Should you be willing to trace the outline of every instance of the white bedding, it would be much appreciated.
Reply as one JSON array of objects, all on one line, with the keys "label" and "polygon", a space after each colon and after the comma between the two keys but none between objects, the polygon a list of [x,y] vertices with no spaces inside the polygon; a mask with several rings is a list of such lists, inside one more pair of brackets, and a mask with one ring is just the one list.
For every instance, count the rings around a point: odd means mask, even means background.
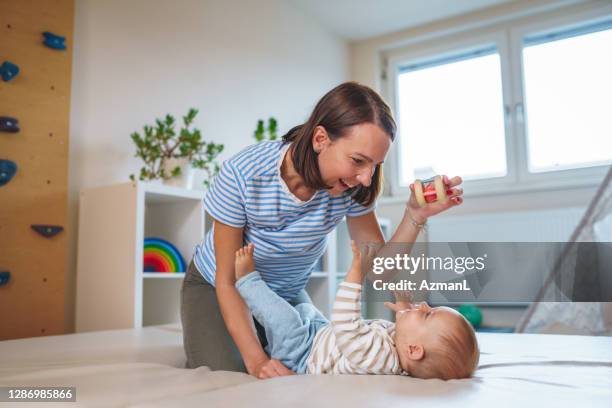
[{"label": "white bedding", "polygon": [[[141,329],[111,331],[6,341],[0,342],[0,386],[76,386],[78,403],[68,403],[64,406],[213,407],[247,406],[251,407],[290,406],[342,407],[347,406],[457,406],[462,407],[545,406],[612,406],[612,338],[582,336],[478,333],[482,353],[480,367],[474,379],[453,381],[425,380],[394,376],[293,376],[261,381],[241,373],[211,371],[204,367],[192,370],[182,368],[184,363],[181,332],[177,326],[160,326]],[[33,404],[19,403],[17,407],[26,407]]]},{"label": "white bedding", "polygon": [[[117,407],[175,396],[204,393],[210,390],[257,380],[245,374],[219,371],[214,373],[205,367],[193,370],[184,369],[185,359],[183,350],[181,329],[174,325],[167,325],[128,330],[106,331],[5,341],[0,342],[0,386],[76,386],[77,403],[65,403],[69,407],[82,406]],[[27,403],[19,403],[18,407],[26,407]]]}]

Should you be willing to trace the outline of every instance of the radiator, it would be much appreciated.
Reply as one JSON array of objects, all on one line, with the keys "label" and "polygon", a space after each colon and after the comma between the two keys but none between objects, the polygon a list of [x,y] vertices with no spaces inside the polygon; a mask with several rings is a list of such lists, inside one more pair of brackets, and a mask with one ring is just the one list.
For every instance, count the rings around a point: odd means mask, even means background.
[{"label": "radiator", "polygon": [[[429,225],[427,237],[430,242],[567,242],[580,221],[586,209],[582,207],[495,213],[434,217],[428,221]],[[519,258],[508,252],[508,262],[503,265],[509,270],[497,277],[493,288],[489,285],[491,299],[519,299],[524,295],[534,297],[550,270],[551,255],[534,254],[533,257]],[[449,304],[436,292],[429,292],[428,300],[435,304]],[[496,306],[514,306],[525,305],[521,302],[508,301],[496,302]],[[469,302],[469,297],[464,300]]]},{"label": "radiator", "polygon": [[464,215],[432,217],[428,222],[427,239],[432,242],[567,242],[587,208],[580,208],[564,208],[541,210],[478,214],[474,215]]}]

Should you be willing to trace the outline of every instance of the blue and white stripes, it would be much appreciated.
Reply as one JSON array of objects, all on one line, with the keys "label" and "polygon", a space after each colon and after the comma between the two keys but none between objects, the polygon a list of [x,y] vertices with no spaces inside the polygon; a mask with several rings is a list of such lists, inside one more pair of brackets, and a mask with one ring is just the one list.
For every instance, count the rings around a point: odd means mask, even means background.
[{"label": "blue and white stripes", "polygon": [[[292,300],[306,284],[314,264],[324,251],[327,243],[327,236],[345,216],[359,216],[372,211],[374,206],[366,208],[357,203],[347,194],[335,197],[323,190],[317,191],[310,200],[303,202],[291,194],[280,175],[280,165],[289,145],[276,141],[257,144],[245,149],[223,163],[221,170],[204,198],[205,210],[218,221],[237,228],[243,228],[244,243],[254,243],[256,247],[254,255],[257,269],[270,288],[286,300]],[[194,259],[197,267],[207,281],[214,285],[216,271],[213,238],[214,230],[210,230],[201,244],[196,246]]]}]

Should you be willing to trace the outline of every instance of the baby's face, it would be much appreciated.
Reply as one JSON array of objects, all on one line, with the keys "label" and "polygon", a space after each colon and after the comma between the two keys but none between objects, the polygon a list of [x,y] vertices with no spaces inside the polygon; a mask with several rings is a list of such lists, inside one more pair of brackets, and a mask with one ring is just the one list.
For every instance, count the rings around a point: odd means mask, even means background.
[{"label": "baby's face", "polygon": [[426,345],[438,336],[440,332],[450,330],[456,326],[457,318],[462,319],[461,315],[453,309],[446,307],[439,307],[431,308],[427,303],[423,302],[422,303],[414,304],[407,308],[396,312],[396,334],[401,337],[403,342],[408,342],[412,344],[421,344]]}]

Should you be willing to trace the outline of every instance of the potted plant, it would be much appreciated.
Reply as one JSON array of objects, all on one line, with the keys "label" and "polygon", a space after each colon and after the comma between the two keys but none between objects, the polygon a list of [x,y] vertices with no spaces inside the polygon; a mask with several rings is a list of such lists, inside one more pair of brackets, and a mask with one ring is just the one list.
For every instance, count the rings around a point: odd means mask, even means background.
[{"label": "potted plant", "polygon": [[[183,125],[177,133],[175,129],[175,118],[167,113],[164,120],[156,119],[155,126],[144,125],[142,137],[137,131],[129,135],[136,146],[136,157],[142,158],[145,165],[140,171],[139,180],[144,181],[162,179],[165,184],[187,187],[191,187],[193,175],[193,168],[202,169],[207,173],[203,182],[204,186],[208,188],[212,179],[219,172],[219,166],[215,159],[223,151],[224,145],[203,141],[200,131],[196,128],[190,128],[199,110],[191,108],[183,118]],[[136,180],[135,174],[131,174],[129,179]]]},{"label": "potted plant", "polygon": [[[254,137],[257,143],[268,140],[272,141],[277,139],[277,120],[273,117],[268,118],[268,125],[266,129],[263,120],[258,120],[256,129],[254,133]],[[266,139],[266,131],[269,133]]]}]

